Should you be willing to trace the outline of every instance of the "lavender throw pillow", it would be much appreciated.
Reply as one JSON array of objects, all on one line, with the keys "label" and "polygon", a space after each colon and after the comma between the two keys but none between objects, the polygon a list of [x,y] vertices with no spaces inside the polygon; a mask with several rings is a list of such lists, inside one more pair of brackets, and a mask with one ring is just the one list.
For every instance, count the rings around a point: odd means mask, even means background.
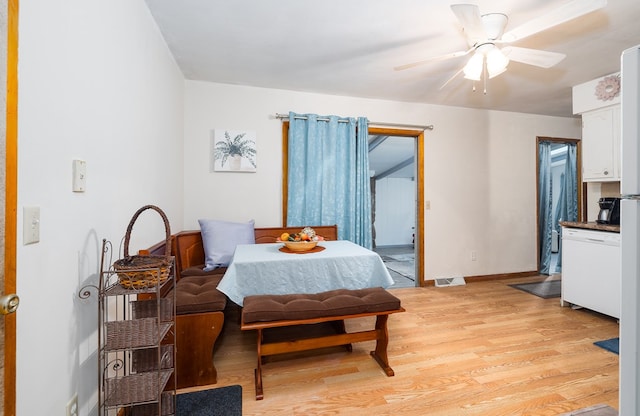
[{"label": "lavender throw pillow", "polygon": [[240,223],[216,220],[198,219],[200,225],[205,255],[205,266],[204,271],[210,271],[220,267],[227,267],[231,261],[237,244],[255,244],[254,223],[254,219],[244,223]]}]

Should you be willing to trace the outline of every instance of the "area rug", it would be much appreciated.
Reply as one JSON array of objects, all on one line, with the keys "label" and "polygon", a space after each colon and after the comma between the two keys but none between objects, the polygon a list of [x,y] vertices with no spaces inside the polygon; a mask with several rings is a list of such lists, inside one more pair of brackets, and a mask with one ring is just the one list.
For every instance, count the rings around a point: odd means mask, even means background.
[{"label": "area rug", "polygon": [[413,253],[409,253],[405,254],[398,254],[388,255],[388,257],[394,260],[404,262],[414,262],[415,258],[415,254]]},{"label": "area rug", "polygon": [[224,387],[217,388],[193,392],[178,394],[176,398],[176,416],[242,416],[242,387],[239,385],[233,385]]},{"label": "area rug", "polygon": [[510,286],[545,299],[559,297],[561,296],[561,280],[555,280],[551,281],[520,284],[508,285]]},{"label": "area rug", "polygon": [[389,269],[403,276],[412,280],[415,280],[415,264],[412,262],[402,261],[387,261],[383,264]]},{"label": "area rug", "polygon": [[611,352],[619,355],[619,338],[617,337],[606,340],[594,342],[595,345]]},{"label": "area rug", "polygon": [[598,405],[592,406],[587,408],[581,409],[566,413],[559,416],[618,416],[618,411],[611,407],[607,405],[603,404]]}]

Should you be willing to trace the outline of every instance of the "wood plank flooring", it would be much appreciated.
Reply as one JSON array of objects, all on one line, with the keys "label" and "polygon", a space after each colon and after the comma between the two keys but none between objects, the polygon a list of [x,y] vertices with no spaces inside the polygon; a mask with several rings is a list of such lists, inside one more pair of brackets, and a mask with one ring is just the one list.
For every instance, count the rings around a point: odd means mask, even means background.
[{"label": "wood plank flooring", "polygon": [[[254,370],[256,364],[255,333],[241,333],[236,316],[230,313],[216,353],[219,386],[238,384],[243,386],[243,415],[555,415],[602,403],[618,409],[618,356],[593,345],[593,342],[619,336],[617,320],[586,310],[575,310],[560,306],[559,298],[543,299],[508,286],[508,284],[544,280],[538,277],[472,283],[462,286],[393,289],[392,293],[399,297],[407,312],[389,317],[389,361],[395,372],[395,377],[387,377],[368,353],[374,348],[374,342],[355,343],[350,354],[339,348],[285,359],[276,359],[263,365],[264,401],[255,401]],[[374,323],[365,319],[347,321],[348,328],[368,326]]]}]

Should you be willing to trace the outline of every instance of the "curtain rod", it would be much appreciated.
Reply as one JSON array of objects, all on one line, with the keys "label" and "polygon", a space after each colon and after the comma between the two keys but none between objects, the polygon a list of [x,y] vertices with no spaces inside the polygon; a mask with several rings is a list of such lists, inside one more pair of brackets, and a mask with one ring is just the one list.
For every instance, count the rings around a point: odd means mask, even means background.
[{"label": "curtain rod", "polygon": [[[370,125],[390,127],[415,128],[425,130],[433,130],[435,126],[431,125],[416,125],[395,123],[375,122],[369,122]],[[287,114],[276,113],[275,118],[282,120],[289,120],[289,115]],[[295,119],[307,120],[307,116],[295,116]],[[329,118],[318,118],[317,121],[329,121]],[[346,119],[338,119],[338,122],[341,122],[345,123],[349,121]]]}]

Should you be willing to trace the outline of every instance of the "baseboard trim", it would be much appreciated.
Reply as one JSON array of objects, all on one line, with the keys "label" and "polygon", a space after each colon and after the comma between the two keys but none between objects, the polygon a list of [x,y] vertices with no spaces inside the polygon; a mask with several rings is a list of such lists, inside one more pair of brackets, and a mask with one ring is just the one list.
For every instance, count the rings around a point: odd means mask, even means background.
[{"label": "baseboard trim", "polygon": [[[507,273],[486,275],[464,276],[466,283],[485,281],[500,280],[536,276],[540,275],[538,271],[524,271],[526,272]],[[431,287],[435,286],[435,280],[426,280],[424,287]]]},{"label": "baseboard trim", "polygon": [[506,279],[528,277],[540,275],[538,271],[526,271],[524,272],[508,273],[487,275],[465,276],[465,280],[468,282],[486,281],[495,280],[501,280]]}]

